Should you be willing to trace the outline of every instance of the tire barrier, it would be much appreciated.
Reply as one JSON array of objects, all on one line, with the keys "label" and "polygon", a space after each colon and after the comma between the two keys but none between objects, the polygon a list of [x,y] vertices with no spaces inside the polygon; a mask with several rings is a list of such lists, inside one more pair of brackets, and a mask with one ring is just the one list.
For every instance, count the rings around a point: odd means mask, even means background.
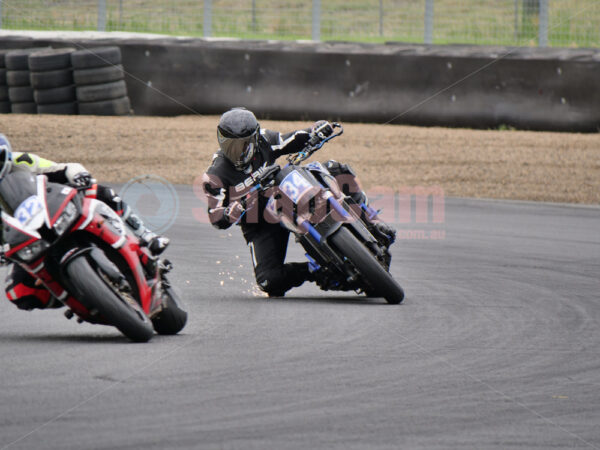
[{"label": "tire barrier", "polygon": [[5,58],[6,50],[0,50],[0,114],[11,113],[11,107],[8,95],[8,91],[7,80],[6,76],[7,70],[5,66]]},{"label": "tire barrier", "polygon": [[600,49],[540,48],[517,48],[482,46],[398,44],[316,43],[174,39],[129,39],[119,41],[124,63],[132,77],[128,87],[135,113],[143,115],[219,114],[233,106],[245,106],[261,117],[282,120],[314,120],[324,118],[343,121],[479,128],[514,128],[546,131],[597,132],[600,128],[600,89],[596,88],[600,71]]},{"label": "tire barrier", "polygon": [[71,47],[36,47],[20,49],[0,49],[0,113],[55,114],[116,115],[126,115],[131,113],[131,105],[125,81],[120,48],[116,46],[103,47],[85,50],[76,50]]},{"label": "tire barrier", "polygon": [[71,55],[76,49],[68,47],[66,48],[50,49],[32,53],[29,57],[30,82],[34,90],[33,94],[34,100],[37,105],[37,112],[41,114],[77,114],[77,104],[71,64]]},{"label": "tire barrier", "polygon": [[80,114],[91,115],[124,115],[129,114],[131,106],[124,77],[121,50],[116,46],[109,46],[77,51],[72,53],[71,60],[74,70],[73,74],[76,87],[76,93]]},{"label": "tire barrier", "polygon": [[31,85],[29,63],[29,56],[34,53],[49,49],[46,47],[34,47],[32,48],[10,50],[4,55],[6,70],[6,80],[8,88],[8,97],[11,104],[11,112],[15,113],[30,114],[37,114],[37,105],[34,98],[34,89]]},{"label": "tire barrier", "polygon": [[[80,113],[119,114],[128,108],[129,98],[136,114],[171,116],[186,114],[219,114],[233,106],[246,106],[261,117],[285,120],[307,120],[324,118],[347,121],[481,128],[512,127],[531,130],[593,132],[600,130],[600,89],[595,89],[600,71],[600,49],[543,48],[454,45],[384,44],[288,42],[168,38],[116,37],[106,34],[95,40],[84,36],[65,37],[48,33],[46,37],[10,36],[0,38],[0,48],[49,45],[58,47],[73,46],[89,49],[80,59],[81,67],[74,69],[76,87],[122,81],[112,66],[122,64],[126,69],[127,98],[80,102]],[[83,91],[84,98],[97,98],[98,93],[90,89]],[[103,91],[116,95],[120,88],[113,85]],[[101,50],[111,46],[120,48],[122,61],[115,51]]]}]

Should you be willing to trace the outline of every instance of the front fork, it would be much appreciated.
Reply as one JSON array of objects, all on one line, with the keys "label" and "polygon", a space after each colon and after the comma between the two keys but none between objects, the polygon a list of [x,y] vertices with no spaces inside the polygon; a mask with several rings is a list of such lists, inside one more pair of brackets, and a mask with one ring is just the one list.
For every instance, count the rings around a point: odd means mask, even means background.
[{"label": "front fork", "polygon": [[336,250],[329,245],[328,238],[342,226],[346,226],[371,252],[385,269],[389,270],[391,257],[388,251],[370,231],[361,214],[354,211],[348,203],[329,196],[329,201],[333,210],[321,221],[314,225],[306,221],[300,224],[299,228],[304,229],[306,233],[297,237],[307,251],[307,256],[312,267],[322,266],[326,268],[332,265],[339,268],[342,272],[346,282],[352,285],[357,279],[356,271],[345,259],[341,258]]},{"label": "front fork", "polygon": [[172,265],[170,261],[164,258],[150,257],[152,266],[155,268],[153,279],[147,281],[151,283],[152,293],[152,298],[150,310],[148,317],[152,319],[166,307],[166,296],[168,295],[167,290],[170,286],[170,284],[165,276],[165,274],[171,271]]},{"label": "front fork", "polygon": [[94,245],[82,247],[75,246],[65,253],[59,260],[59,276],[63,284],[67,289],[63,291],[65,295],[63,299],[58,298],[69,308],[65,313],[65,317],[70,319],[76,314],[79,322],[86,321],[93,323],[107,324],[106,322],[96,314],[93,310],[89,310],[87,306],[77,299],[81,296],[71,285],[66,274],[66,268],[71,261],[79,257],[84,257],[94,266],[99,269],[108,279],[112,283],[120,290],[131,290],[126,278],[114,263],[108,259],[102,250]]}]

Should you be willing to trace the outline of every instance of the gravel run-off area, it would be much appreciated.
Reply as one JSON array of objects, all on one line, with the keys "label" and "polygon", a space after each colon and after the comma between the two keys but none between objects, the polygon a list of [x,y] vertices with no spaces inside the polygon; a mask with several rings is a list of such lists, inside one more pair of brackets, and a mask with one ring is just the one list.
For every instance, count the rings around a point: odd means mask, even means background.
[{"label": "gravel run-off area", "polygon": [[[321,160],[334,159],[352,164],[366,190],[382,187],[396,191],[418,187],[439,187],[446,196],[493,198],[591,204],[600,204],[600,133],[585,134],[502,130],[478,130],[347,123],[342,136],[326,144],[312,159]],[[75,161],[83,163],[98,180],[105,182],[125,182],[139,175],[152,174],[161,176],[176,184],[193,184],[206,168],[217,148],[216,133],[217,116],[142,117],[136,116],[122,117],[28,115],[8,114],[0,116],[0,131],[8,136],[15,151],[30,151],[52,160],[64,162]],[[285,132],[309,126],[307,122],[264,121],[262,127]]]}]

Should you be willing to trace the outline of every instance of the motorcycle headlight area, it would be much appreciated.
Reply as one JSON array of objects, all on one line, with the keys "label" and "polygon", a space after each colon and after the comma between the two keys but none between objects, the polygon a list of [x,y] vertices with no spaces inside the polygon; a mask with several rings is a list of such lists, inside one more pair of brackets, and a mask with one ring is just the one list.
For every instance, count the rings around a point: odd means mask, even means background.
[{"label": "motorcycle headlight area", "polygon": [[121,218],[117,215],[115,211],[105,204],[98,201],[95,211],[101,215],[113,228],[119,235],[123,235],[126,233],[124,224]]},{"label": "motorcycle headlight area", "polygon": [[69,202],[57,220],[54,224],[54,229],[58,235],[62,235],[73,223],[76,219],[78,215],[77,209],[73,202]]},{"label": "motorcycle headlight area", "polygon": [[39,240],[25,247],[17,252],[17,256],[22,260],[27,262],[32,260],[36,258],[45,251],[49,247],[49,243],[43,240]]}]

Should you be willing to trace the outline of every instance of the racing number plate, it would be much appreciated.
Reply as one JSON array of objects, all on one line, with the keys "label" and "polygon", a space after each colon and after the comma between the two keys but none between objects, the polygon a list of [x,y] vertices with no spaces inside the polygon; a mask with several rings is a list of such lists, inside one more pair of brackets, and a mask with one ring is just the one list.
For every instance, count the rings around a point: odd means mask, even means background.
[{"label": "racing number plate", "polygon": [[17,208],[15,211],[14,216],[21,224],[22,226],[26,226],[30,224],[35,217],[43,210],[43,206],[39,198],[35,195],[33,195],[24,200]]},{"label": "racing number plate", "polygon": [[298,171],[294,170],[287,175],[280,184],[280,188],[284,194],[290,198],[296,205],[300,197],[304,193],[312,187],[309,181],[306,180]]}]

